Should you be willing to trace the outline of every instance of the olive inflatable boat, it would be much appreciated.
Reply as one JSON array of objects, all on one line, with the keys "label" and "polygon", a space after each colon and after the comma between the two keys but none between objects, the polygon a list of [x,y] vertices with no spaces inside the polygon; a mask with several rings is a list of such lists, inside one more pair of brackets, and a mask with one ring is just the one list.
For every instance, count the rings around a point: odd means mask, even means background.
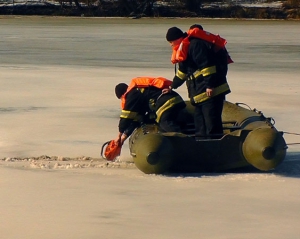
[{"label": "olive inflatable boat", "polygon": [[182,133],[177,133],[173,132],[165,133],[160,132],[156,124],[145,124],[135,130],[129,140],[130,153],[137,168],[147,174],[184,173],[219,172],[246,167],[250,166],[263,171],[267,171],[273,169],[283,161],[286,155],[287,146],[283,137],[283,133],[278,131],[274,126],[275,122],[273,118],[264,116],[262,112],[251,108],[242,103],[232,103],[225,101],[222,116],[224,135],[217,139],[213,139],[197,140],[194,134],[193,114],[194,108],[188,101],[186,109],[182,113],[179,118],[182,123]]}]

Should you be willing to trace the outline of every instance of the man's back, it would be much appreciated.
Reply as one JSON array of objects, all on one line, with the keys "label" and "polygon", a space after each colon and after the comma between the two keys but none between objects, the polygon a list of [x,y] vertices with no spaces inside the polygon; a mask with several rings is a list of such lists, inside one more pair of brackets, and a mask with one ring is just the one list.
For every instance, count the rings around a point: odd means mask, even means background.
[{"label": "man's back", "polygon": [[140,114],[143,114],[150,110],[149,107],[149,100],[153,98],[155,102],[159,96],[160,96],[162,92],[161,89],[160,89],[153,87],[147,87],[145,88],[134,88],[126,95],[126,99],[125,103],[124,110],[128,110],[132,111],[137,112]]}]

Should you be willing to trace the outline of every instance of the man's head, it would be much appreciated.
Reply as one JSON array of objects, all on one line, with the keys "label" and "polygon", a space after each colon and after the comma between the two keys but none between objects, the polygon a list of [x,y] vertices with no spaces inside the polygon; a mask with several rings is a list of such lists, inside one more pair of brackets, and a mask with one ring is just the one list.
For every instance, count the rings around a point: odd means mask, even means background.
[{"label": "man's head", "polygon": [[115,86],[115,93],[118,99],[120,99],[125,92],[127,91],[128,85],[124,83],[119,83],[119,84]]},{"label": "man's head", "polygon": [[199,24],[193,24],[195,25],[191,25],[189,29],[192,29],[197,28],[201,30],[203,30],[203,27]]},{"label": "man's head", "polygon": [[172,28],[169,28],[166,34],[166,39],[168,42],[172,42],[177,40],[183,37],[184,37],[184,33],[179,28],[175,27],[170,27]]}]

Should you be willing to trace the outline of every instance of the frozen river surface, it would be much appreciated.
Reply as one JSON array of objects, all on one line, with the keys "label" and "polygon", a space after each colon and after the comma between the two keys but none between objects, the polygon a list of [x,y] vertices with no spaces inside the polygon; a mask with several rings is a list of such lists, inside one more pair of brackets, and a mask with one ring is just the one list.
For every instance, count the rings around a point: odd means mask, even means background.
[{"label": "frozen river surface", "polygon": [[[186,31],[193,23],[202,24],[207,31],[219,34],[228,40],[227,47],[235,63],[230,65],[228,79],[232,92],[226,99],[233,102],[243,102],[275,119],[277,130],[299,134],[300,116],[299,106],[300,98],[300,29],[300,21],[263,21],[184,19],[107,19],[23,17],[0,17],[0,81],[1,85],[0,126],[0,157],[30,157],[44,155],[73,157],[82,156],[99,157],[101,144],[116,137],[120,103],[114,95],[114,86],[120,82],[129,82],[131,78],[143,75],[173,78],[174,68],[170,62],[171,49],[165,39],[166,29],[176,25]],[[121,238],[196,239],[202,238],[225,239],[266,239],[299,238],[300,210],[299,176],[300,172],[300,145],[290,144],[285,162],[272,172],[256,172],[162,176],[146,175],[134,168],[89,168],[56,170],[52,168],[35,169],[28,163],[0,161],[1,214],[0,221],[1,238],[16,239],[67,239]],[[284,134],[287,143],[300,142],[299,136],[292,134]],[[120,161],[131,161],[126,141]],[[177,90],[186,99],[188,94],[183,86]]]},{"label": "frozen river surface", "polygon": [[[31,156],[46,155],[78,156],[83,155],[95,157],[99,156],[99,145],[116,136],[119,111],[119,103],[114,94],[114,85],[120,82],[129,82],[131,78],[141,75],[162,76],[172,79],[175,70],[169,61],[171,49],[165,39],[166,29],[175,25],[187,30],[190,25],[196,22],[202,24],[204,28],[227,39],[227,47],[235,63],[231,65],[228,77],[232,92],[228,97],[230,101],[247,103],[253,108],[258,108],[278,120],[279,130],[290,131],[292,126],[297,127],[297,121],[293,115],[299,103],[300,41],[296,36],[300,34],[299,21],[255,21],[184,19],[107,19],[37,18],[33,17],[19,18],[0,18],[1,35],[0,44],[1,92],[0,121],[0,157]],[[184,85],[177,91],[187,98],[186,90]],[[283,97],[291,97],[282,102]]]}]

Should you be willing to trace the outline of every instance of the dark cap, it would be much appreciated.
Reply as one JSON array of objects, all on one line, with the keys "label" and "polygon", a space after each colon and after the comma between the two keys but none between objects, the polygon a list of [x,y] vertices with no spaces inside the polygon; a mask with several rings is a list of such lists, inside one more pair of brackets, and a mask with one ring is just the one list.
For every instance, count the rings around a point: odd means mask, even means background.
[{"label": "dark cap", "polygon": [[169,28],[167,32],[166,37],[167,41],[174,41],[184,36],[184,33],[180,29],[176,27],[171,27],[173,28]]},{"label": "dark cap", "polygon": [[118,83],[120,84],[116,85],[115,89],[115,93],[118,99],[120,99],[125,92],[127,91],[128,85],[124,83]]}]

